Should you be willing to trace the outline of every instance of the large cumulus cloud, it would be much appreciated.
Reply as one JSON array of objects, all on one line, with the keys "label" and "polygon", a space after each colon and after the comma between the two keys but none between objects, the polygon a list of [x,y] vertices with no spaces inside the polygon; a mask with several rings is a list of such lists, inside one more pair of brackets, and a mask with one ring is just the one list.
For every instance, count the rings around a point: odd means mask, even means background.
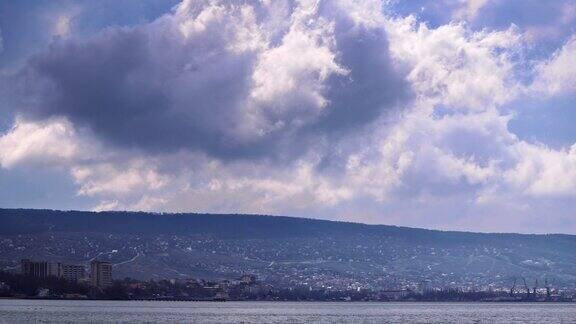
[{"label": "large cumulus cloud", "polygon": [[[351,129],[374,121],[385,111],[395,108],[408,96],[407,84],[391,62],[384,28],[359,18],[353,19],[335,2],[303,2],[265,3],[257,1],[187,1],[152,23],[131,28],[110,28],[88,39],[67,39],[54,41],[46,51],[31,58],[23,72],[17,77],[23,96],[34,99],[21,104],[26,118],[43,119],[56,116],[65,117],[75,124],[87,127],[107,142],[121,147],[138,148],[149,152],[200,151],[221,159],[273,157],[295,141],[303,144],[311,134],[322,136]],[[297,152],[292,151],[281,156],[288,159]]]}]

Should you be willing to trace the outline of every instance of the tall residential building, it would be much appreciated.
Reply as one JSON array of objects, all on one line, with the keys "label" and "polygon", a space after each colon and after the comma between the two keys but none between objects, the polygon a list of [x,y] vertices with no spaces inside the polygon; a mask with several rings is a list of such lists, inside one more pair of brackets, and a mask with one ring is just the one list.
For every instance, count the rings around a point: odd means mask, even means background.
[{"label": "tall residential building", "polygon": [[21,259],[21,273],[28,276],[41,278],[45,278],[51,276],[63,278],[69,281],[77,281],[85,277],[85,270],[84,266],[76,265],[72,265],[60,263],[44,261],[33,261],[29,259]]},{"label": "tall residential building", "polygon": [[48,262],[42,261],[38,262],[32,261],[29,259],[21,259],[21,273],[24,275],[33,277],[44,278],[48,276]]},{"label": "tall residential building", "polygon": [[45,261],[33,261],[29,259],[21,259],[21,273],[28,276],[41,278],[45,278],[49,276],[54,276],[59,277],[59,269],[58,264]]},{"label": "tall residential building", "polygon": [[112,265],[110,262],[98,261],[95,260],[91,262],[91,281],[92,285],[101,288],[109,287],[112,283]]},{"label": "tall residential building", "polygon": [[63,264],[59,264],[59,271],[60,277],[62,277],[68,281],[75,282],[85,277],[85,267],[83,266],[77,265]]}]

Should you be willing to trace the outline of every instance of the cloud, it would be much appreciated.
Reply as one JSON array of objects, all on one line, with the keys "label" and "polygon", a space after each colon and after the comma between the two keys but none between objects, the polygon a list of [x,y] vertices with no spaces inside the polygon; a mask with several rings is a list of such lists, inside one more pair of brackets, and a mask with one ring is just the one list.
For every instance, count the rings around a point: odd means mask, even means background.
[{"label": "cloud", "polygon": [[3,31],[5,44],[5,51],[0,58],[0,68],[7,68],[14,69],[25,63],[27,58],[32,54],[42,51],[50,44],[55,36],[78,37],[85,37],[110,26],[133,26],[151,21],[164,14],[172,7],[178,4],[180,0],[167,0],[163,1],[149,0],[120,0],[84,1],[52,0],[50,1],[4,1],[0,3],[1,26]]},{"label": "cloud", "polygon": [[[34,56],[18,77],[27,97],[35,98],[34,104],[25,105],[27,118],[67,117],[72,123],[87,127],[106,142],[120,147],[135,148],[154,153],[184,150],[199,151],[221,159],[273,157],[278,154],[289,161],[294,152],[286,153],[281,150],[295,141],[303,144],[312,133],[329,134],[372,122],[385,112],[396,108],[408,98],[407,85],[390,60],[385,30],[350,17],[334,2],[288,4],[284,7],[253,1],[243,3],[188,1],[178,6],[173,12],[151,23],[129,28],[110,28],[87,40],[56,40],[45,53]],[[278,16],[284,16],[288,23],[278,24]]]},{"label": "cloud", "polygon": [[404,64],[409,71],[408,78],[417,94],[434,100],[447,107],[482,110],[495,105],[500,105],[514,97],[517,90],[516,81],[513,77],[514,63],[512,56],[520,44],[520,37],[514,29],[492,32],[472,32],[462,24],[451,24],[432,29],[426,25],[420,24],[412,17],[393,19],[388,23],[389,37],[392,43],[391,52],[394,58]]},{"label": "cloud", "polygon": [[105,149],[87,132],[79,131],[66,119],[59,118],[40,121],[30,121],[18,119],[12,128],[0,137],[0,166],[5,169],[24,168],[38,169],[45,168],[54,168],[66,170],[79,188],[76,195],[91,197],[111,197],[127,199],[157,192],[164,188],[171,180],[170,174],[158,172],[157,162],[152,159],[147,159],[129,152]]},{"label": "cloud", "polygon": [[457,19],[469,20],[470,21],[475,19],[483,7],[488,4],[489,0],[470,0],[466,1],[460,1],[460,7],[454,10],[453,17]]},{"label": "cloud", "polygon": [[490,30],[488,31],[503,30],[515,26],[522,31],[526,39],[538,44],[540,53],[547,48],[565,40],[565,38],[573,32],[576,22],[576,6],[572,0],[544,1],[533,0],[517,1],[495,0],[425,0],[403,1],[392,0],[385,1],[388,14],[392,16],[405,16],[412,15],[420,21],[425,22],[435,28],[452,23],[465,22],[473,31]]},{"label": "cloud", "polygon": [[505,179],[523,193],[536,197],[541,196],[557,196],[572,195],[576,190],[576,170],[573,165],[576,161],[576,147],[574,145],[567,149],[555,150],[542,146],[519,143],[515,148],[514,152],[518,160],[516,165],[505,173]]},{"label": "cloud", "polygon": [[531,57],[534,39],[525,28],[502,23],[482,30],[473,25],[491,12],[498,1],[456,2],[446,10],[447,24],[426,24],[417,16],[383,15],[380,1],[185,1],[158,19],[129,27],[110,27],[88,37],[62,37],[28,60],[26,66],[8,81],[17,100],[11,106],[17,118],[0,138],[0,163],[4,169],[59,167],[66,170],[76,185],[75,197],[96,200],[89,208],[165,211],[236,212],[279,214],[449,229],[540,232],[547,231],[575,231],[576,223],[570,218],[576,207],[570,197],[576,192],[575,151],[573,145],[554,148],[516,135],[509,127],[524,107],[522,102],[543,94],[550,99],[573,92],[570,58],[575,55],[573,38],[549,56]]},{"label": "cloud", "polygon": [[539,93],[543,93],[549,96],[552,96],[560,94],[573,93],[576,91],[576,66],[573,64],[576,59],[576,36],[572,36],[564,45],[563,47],[555,52],[550,59],[540,63],[536,69],[536,77],[531,90]]},{"label": "cloud", "polygon": [[59,17],[54,27],[54,36],[61,37],[66,37],[70,34],[72,17],[68,14],[64,14]]},{"label": "cloud", "polygon": [[72,168],[71,172],[76,182],[81,185],[78,194],[83,195],[92,196],[104,193],[108,195],[121,196],[127,194],[133,194],[136,190],[152,191],[160,189],[164,187],[170,179],[168,176],[159,174],[155,168],[144,161],[135,159],[123,164],[100,163],[89,165],[77,165]]},{"label": "cloud", "polygon": [[487,26],[496,29],[506,28],[513,24],[519,27],[525,31],[525,36],[533,40],[547,40],[562,39],[576,22],[576,7],[573,1],[556,1],[550,2],[534,0],[528,0],[520,2],[514,1],[493,0],[486,3],[475,16],[472,22],[477,26]]},{"label": "cloud", "polygon": [[53,120],[37,123],[31,123],[24,120],[18,119],[10,131],[0,137],[0,165],[5,168],[10,168],[17,165],[26,164],[60,165],[63,161],[67,161],[79,154],[80,148],[73,128],[70,123],[64,120]]}]

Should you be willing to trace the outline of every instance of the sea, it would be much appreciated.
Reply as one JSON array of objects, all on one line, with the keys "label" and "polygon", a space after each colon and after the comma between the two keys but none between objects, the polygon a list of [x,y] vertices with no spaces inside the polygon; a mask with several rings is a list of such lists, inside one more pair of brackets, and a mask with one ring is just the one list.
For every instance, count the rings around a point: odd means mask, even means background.
[{"label": "sea", "polygon": [[28,300],[0,299],[0,323],[547,323],[576,323],[576,304],[570,303],[417,303],[413,302],[393,303],[361,302],[202,302],[144,301],[82,301],[60,300]]}]

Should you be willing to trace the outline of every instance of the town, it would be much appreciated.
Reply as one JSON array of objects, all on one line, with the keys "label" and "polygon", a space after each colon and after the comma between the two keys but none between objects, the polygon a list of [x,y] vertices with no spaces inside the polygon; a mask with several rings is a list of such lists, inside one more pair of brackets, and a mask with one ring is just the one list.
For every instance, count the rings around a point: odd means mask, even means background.
[{"label": "town", "polygon": [[143,281],[129,278],[113,279],[113,265],[106,261],[91,260],[88,273],[83,265],[68,264],[41,260],[21,259],[20,272],[0,272],[0,297],[10,298],[57,299],[99,299],[122,300],[211,301],[242,300],[299,301],[439,301],[534,302],[569,302],[576,301],[574,291],[553,289],[547,282],[541,287],[529,287],[525,279],[515,280],[512,287],[508,290],[499,289],[495,290],[447,289],[432,288],[424,284],[417,288],[403,287],[395,289],[376,289],[353,287],[342,289],[313,287],[303,283],[288,287],[277,287],[261,281],[254,274],[243,274],[238,279],[208,280],[191,278],[181,279],[167,279]]},{"label": "town", "polygon": [[[387,226],[377,226],[282,217],[240,215],[162,214],[119,212],[70,212],[35,210],[0,210],[0,269],[4,285],[0,294],[7,297],[46,298],[220,300],[422,300],[565,301],[573,300],[576,289],[576,260],[574,256],[576,237],[564,235],[491,234],[435,231]],[[111,275],[98,277],[98,268]]]}]

